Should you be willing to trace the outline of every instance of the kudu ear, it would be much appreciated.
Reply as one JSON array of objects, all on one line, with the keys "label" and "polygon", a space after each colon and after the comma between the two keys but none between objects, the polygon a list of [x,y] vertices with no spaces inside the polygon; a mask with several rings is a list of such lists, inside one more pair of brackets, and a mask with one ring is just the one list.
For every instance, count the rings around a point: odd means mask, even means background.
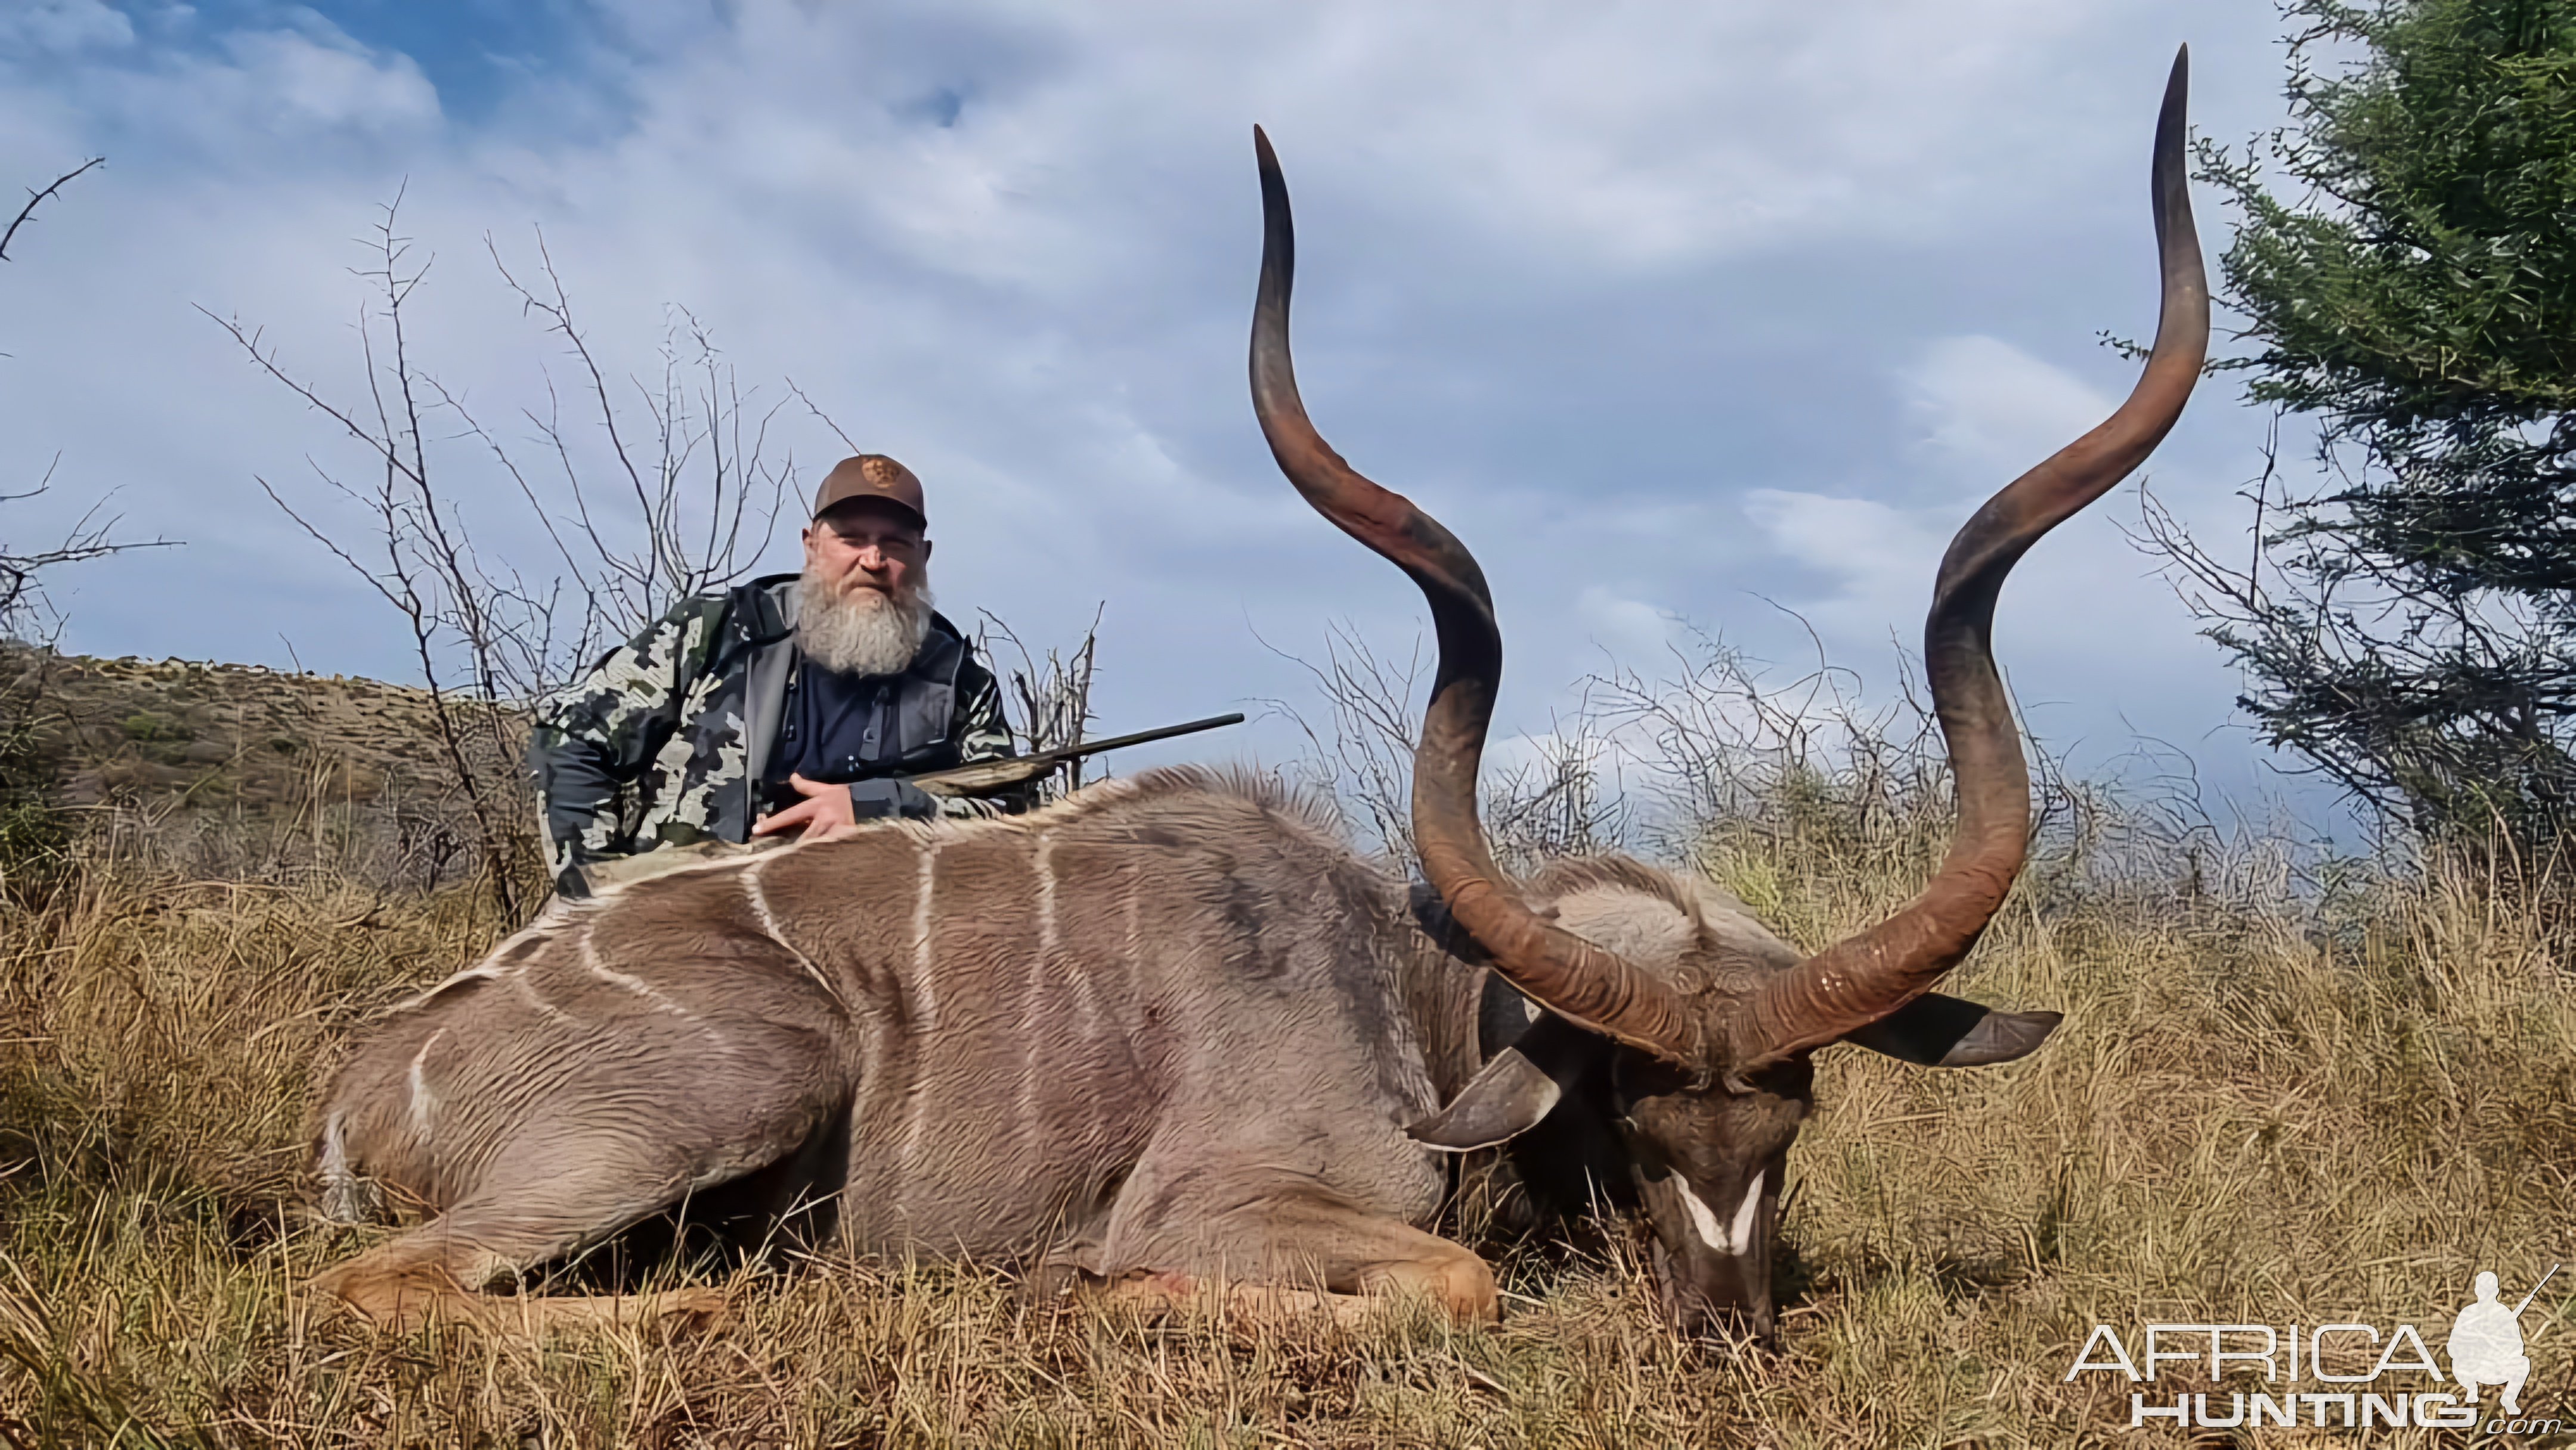
[{"label": "kudu ear", "polygon": [[1410,1137],[1438,1150],[1461,1152],[1499,1145],[1539,1124],[1564,1098],[1605,1046],[1600,1037],[1551,1014],[1544,1014],[1510,1045],[1499,1050],[1445,1109],[1407,1129]]},{"label": "kudu ear", "polygon": [[1926,993],[1890,1015],[1846,1035],[1842,1040],[1915,1065],[1952,1068],[1981,1066],[2013,1061],[2035,1050],[2063,1020],[2058,1012],[2005,1013],[1977,1003],[1936,993]]}]

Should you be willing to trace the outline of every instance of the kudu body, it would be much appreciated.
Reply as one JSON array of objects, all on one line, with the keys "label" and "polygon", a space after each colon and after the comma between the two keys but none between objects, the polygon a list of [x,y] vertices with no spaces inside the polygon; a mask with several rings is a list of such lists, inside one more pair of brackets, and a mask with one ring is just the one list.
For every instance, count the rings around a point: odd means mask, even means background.
[{"label": "kudu body", "polygon": [[839,1238],[851,1248],[1052,1261],[1107,1280],[1160,1269],[1242,1280],[1311,1277],[1335,1290],[1413,1277],[1470,1311],[1490,1311],[1491,1286],[1473,1257],[1421,1232],[1445,1188],[1439,1154],[1404,1135],[1440,1096],[1404,998],[1409,926],[1403,893],[1288,797],[1186,771],[1108,783],[1022,820],[892,827],[684,868],[554,913],[380,1025],[335,1082],[321,1138],[327,1193],[378,1181],[440,1217],[339,1272],[329,1286],[364,1305],[461,1281],[476,1287],[546,1263],[700,1190],[782,1161],[802,1160],[778,1189],[835,1193]]},{"label": "kudu body", "polygon": [[1475,814],[1475,779],[1502,653],[1476,561],[1438,522],[1351,470],[1305,420],[1285,333],[1293,248],[1285,187],[1259,137],[1267,234],[1251,361],[1256,411],[1284,473],[1322,514],[1412,576],[1431,607],[1441,655],[1415,767],[1414,836],[1430,891],[1418,900],[1288,794],[1199,772],[1149,772],[1017,820],[879,826],[848,837],[684,865],[568,905],[369,1029],[323,1093],[315,1142],[326,1207],[354,1215],[393,1197],[426,1219],[316,1282],[371,1316],[578,1319],[703,1306],[703,1298],[497,1300],[483,1294],[718,1184],[760,1184],[778,1210],[820,1196],[843,1246],[1052,1265],[1153,1294],[1208,1277],[1289,1296],[1421,1289],[1466,1318],[1494,1313],[1493,1280],[1476,1254],[1429,1232],[1447,1181],[1442,1153],[1522,1140],[1525,1174],[1572,1154],[1644,1213],[1666,1302],[1689,1324],[1720,1313],[1767,1331],[1771,1246],[1788,1147],[1812,1104],[1810,1053],[1839,1040],[1951,1067],[2007,1060],[2037,1045],[2056,1015],[1995,1013],[1927,991],[1973,944],[2019,870],[2028,827],[2028,778],[1987,642],[1997,589],[2024,549],[2134,469],[2178,416],[2206,348],[2207,300],[2182,174],[2183,63],[2178,59],[2158,129],[2153,182],[2165,310],[2145,377],[2113,418],[1988,501],[1945,557],[1926,631],[1926,671],[1962,802],[1959,835],[1935,881],[1887,923],[1805,958],[1705,883],[1617,859],[1561,863],[1516,883],[1494,867]]}]

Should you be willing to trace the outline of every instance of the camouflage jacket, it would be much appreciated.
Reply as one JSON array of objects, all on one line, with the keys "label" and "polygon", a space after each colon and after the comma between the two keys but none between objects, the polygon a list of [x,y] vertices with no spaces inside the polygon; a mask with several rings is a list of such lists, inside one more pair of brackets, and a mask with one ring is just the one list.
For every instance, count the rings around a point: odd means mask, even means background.
[{"label": "camouflage jacket", "polygon": [[[760,786],[785,721],[787,689],[801,662],[793,634],[796,575],[764,577],[721,594],[689,598],[565,689],[539,703],[528,754],[552,869],[711,840],[742,842],[761,811]],[[951,622],[934,613],[928,640],[898,683],[888,769],[914,774],[1013,755],[996,681]],[[975,809],[964,802],[942,801],[943,810]]]}]

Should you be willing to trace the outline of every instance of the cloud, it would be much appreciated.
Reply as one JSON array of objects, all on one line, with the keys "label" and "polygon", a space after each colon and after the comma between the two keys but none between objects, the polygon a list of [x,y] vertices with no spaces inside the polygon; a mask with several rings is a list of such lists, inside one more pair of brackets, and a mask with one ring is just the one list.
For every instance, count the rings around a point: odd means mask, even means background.
[{"label": "cloud", "polygon": [[2105,419],[2117,404],[2097,389],[2003,341],[1985,335],[1937,339],[1900,374],[1908,423],[1921,431],[1918,446],[1954,475],[2000,482],[2036,463]]},{"label": "cloud", "polygon": [[[1301,224],[1297,346],[1308,405],[1347,456],[1436,511],[1484,561],[1513,644],[1505,727],[1539,722],[1601,654],[1659,649],[1678,616],[1803,652],[1803,640],[1749,596],[1815,609],[1836,647],[1874,652],[1919,614],[1937,551],[1968,501],[2057,444],[2124,383],[2090,335],[2151,313],[2140,159],[2171,41],[2193,32],[2205,127],[2234,135],[2276,114],[2269,18],[2218,1],[2073,7],[2036,0],[1649,3],[1606,10],[1505,3],[1479,18],[1342,1],[1273,9],[1185,5],[658,3],[619,7],[474,82],[516,89],[465,105],[453,57],[425,66],[372,6],[133,12],[60,0],[0,16],[0,148],[35,165],[107,151],[111,165],[49,205],[0,278],[0,478],[30,476],[62,450],[57,494],[0,513],[9,529],[43,532],[98,494],[189,548],[65,576],[75,646],[261,659],[400,673],[386,618],[258,496],[254,476],[296,487],[359,462],[319,417],[254,374],[194,306],[262,325],[289,365],[343,399],[366,396],[354,335],[364,231],[399,188],[416,259],[436,259],[417,305],[417,352],[512,439],[574,374],[493,277],[483,238],[525,267],[539,224],[615,381],[657,369],[667,303],[686,303],[770,403],[792,376],[862,442],[905,458],[931,485],[944,599],[1044,627],[1109,601],[1101,702],[1118,725],[1296,689],[1249,633],[1303,648],[1334,617],[1400,641],[1420,626],[1412,587],[1308,512],[1278,480],[1243,400],[1243,339],[1259,227],[1246,130],[1263,121],[1286,160]],[[2140,565],[2088,517],[2016,581],[2006,631],[2051,626]],[[457,445],[440,467],[500,550],[535,550],[507,480]],[[2221,718],[2226,680],[2185,622],[2158,616],[2154,671]],[[2206,397],[2166,453],[2226,478],[2226,401]],[[795,406],[773,422],[807,482],[840,445]],[[2088,571],[2064,600],[2040,592],[2060,556]],[[2088,679],[2154,674],[2095,659]]]},{"label": "cloud", "polygon": [[[441,115],[436,94],[416,63],[406,56],[378,57],[335,31],[318,26],[318,36],[275,30],[226,36],[223,46],[232,68],[206,67],[196,71],[196,79],[210,90],[200,98],[210,111],[255,117],[280,130],[355,129],[365,131],[422,130],[434,125]],[[229,94],[210,93],[218,85]]]},{"label": "cloud", "polygon": [[128,17],[99,0],[34,0],[0,16],[0,43],[40,53],[58,55],[96,48],[114,48],[132,44],[136,36]]},{"label": "cloud", "polygon": [[[1831,638],[1859,644],[1890,638],[1910,639],[1928,602],[1930,585],[1951,535],[1993,490],[2099,423],[2114,406],[2098,389],[1998,338],[1971,335],[1934,339],[1894,372],[1909,461],[1920,461],[1934,481],[1934,503],[1909,506],[1877,499],[1767,488],[1747,492],[1743,507],[1774,553],[1826,582],[1821,592],[1797,591],[1787,602]],[[2040,604],[2042,612],[2059,617],[2052,604]]]},{"label": "cloud", "polygon": [[[1866,667],[1889,646],[1915,648],[1937,566],[1951,537],[1989,493],[2103,420],[2115,404],[2109,391],[1993,336],[1969,335],[1931,339],[1891,371],[1896,410],[1905,431],[1897,462],[1918,467],[1920,476],[1889,498],[1771,488],[1749,490],[1743,505],[1768,554],[1799,566],[1800,576],[1774,597],[1817,630],[1835,662]],[[2058,747],[2084,741],[2094,761],[2121,755],[2138,733],[2206,751],[2228,716],[2233,682],[2171,589],[2120,528],[2137,508],[2134,482],[2052,532],[2017,567],[1997,607],[1996,650],[2029,720]],[[2189,525],[2211,539],[2235,525],[2221,502],[2227,495],[2187,466],[2166,470],[2159,492],[2188,502]],[[2241,740],[2221,745],[2216,779],[2238,788],[2252,782]],[[2207,417],[2188,413],[2185,435]]]},{"label": "cloud", "polygon": [[1676,612],[1638,599],[1625,597],[1608,585],[1586,585],[1577,597],[1576,613],[1595,643],[1616,659],[1644,662],[1658,659],[1686,631],[1686,624]]},{"label": "cloud", "polygon": [[1898,623],[1910,601],[1917,613],[1947,537],[1941,523],[1948,513],[1902,510],[1878,501],[1758,488],[1746,495],[1745,510],[1777,554],[1832,581],[1823,595],[1797,595],[1784,602],[1829,635],[1863,642],[1874,629],[1883,639]]}]

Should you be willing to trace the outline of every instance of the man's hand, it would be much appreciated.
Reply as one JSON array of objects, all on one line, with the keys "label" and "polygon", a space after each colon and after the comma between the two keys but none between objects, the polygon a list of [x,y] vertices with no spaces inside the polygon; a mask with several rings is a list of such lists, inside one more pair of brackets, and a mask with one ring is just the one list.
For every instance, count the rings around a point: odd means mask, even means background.
[{"label": "man's hand", "polygon": [[787,783],[805,799],[762,820],[751,829],[754,836],[767,835],[803,827],[802,840],[826,840],[856,832],[857,827],[850,787],[844,784],[827,784],[813,781],[799,774],[791,774]]},{"label": "man's hand", "polygon": [[802,840],[834,840],[856,832],[859,821],[898,817],[920,819],[937,815],[937,801],[904,779],[876,779],[845,785],[819,783],[793,773],[787,783],[805,799],[756,823],[751,832],[756,837],[803,826]]}]

